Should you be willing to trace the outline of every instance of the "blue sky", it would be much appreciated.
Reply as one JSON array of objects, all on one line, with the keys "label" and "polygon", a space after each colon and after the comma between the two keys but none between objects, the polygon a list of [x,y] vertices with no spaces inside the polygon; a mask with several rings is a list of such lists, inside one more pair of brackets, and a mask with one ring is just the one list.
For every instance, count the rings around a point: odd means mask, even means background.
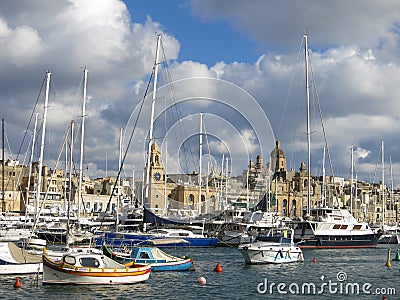
[{"label": "blue sky", "polygon": [[[169,73],[174,82],[176,100],[182,100],[181,120],[193,136],[198,129],[199,112],[205,113],[205,124],[214,137],[210,142],[210,151],[218,163],[223,155],[231,157],[232,174],[241,174],[250,160],[260,154],[266,159],[279,138],[288,158],[288,168],[298,169],[302,160],[306,162],[304,68],[302,44],[303,32],[307,30],[309,37],[310,59],[317,88],[335,175],[350,178],[350,148],[355,145],[355,169],[359,179],[378,182],[381,140],[385,141],[385,157],[392,158],[395,185],[400,185],[400,120],[399,116],[400,40],[397,28],[400,21],[400,3],[396,0],[341,0],[325,2],[302,0],[293,1],[233,0],[141,1],[104,0],[100,1],[68,0],[58,1],[44,0],[40,1],[0,1],[0,80],[2,112],[5,118],[7,138],[7,156],[15,158],[35,102],[44,95],[39,93],[45,70],[51,70],[52,74],[45,160],[50,167],[54,165],[64,133],[72,118],[80,122],[81,97],[80,92],[83,67],[87,66],[89,70],[85,147],[86,176],[103,177],[107,160],[108,175],[115,174],[118,167],[119,129],[124,128],[126,134],[143,95],[153,67],[157,32],[161,34],[166,57],[170,60]],[[135,138],[135,148],[131,149],[126,167],[128,175],[132,168],[142,169],[145,162],[145,136],[149,129],[148,116],[141,119]],[[324,142],[316,108],[316,99],[312,99],[312,173],[320,174]],[[169,143],[169,161],[180,161],[175,157],[187,140],[195,140],[192,136],[180,136],[175,132],[178,126],[167,128],[156,128],[160,133],[182,138]],[[171,164],[174,173],[186,168]],[[26,140],[23,151],[29,150]],[[23,163],[23,153],[17,158]],[[30,133],[34,124],[28,124]]]},{"label": "blue sky", "polygon": [[167,1],[154,0],[142,1],[127,0],[125,2],[132,16],[133,21],[141,23],[145,23],[147,17],[151,17],[153,21],[160,23],[165,32],[174,36],[180,41],[181,45],[178,61],[193,60],[211,66],[220,61],[231,63],[235,61],[240,62],[255,62],[261,53],[257,51],[256,43],[245,35],[231,28],[229,24],[222,20],[203,21],[201,17],[192,12],[192,8],[189,1],[179,1],[175,0]]}]

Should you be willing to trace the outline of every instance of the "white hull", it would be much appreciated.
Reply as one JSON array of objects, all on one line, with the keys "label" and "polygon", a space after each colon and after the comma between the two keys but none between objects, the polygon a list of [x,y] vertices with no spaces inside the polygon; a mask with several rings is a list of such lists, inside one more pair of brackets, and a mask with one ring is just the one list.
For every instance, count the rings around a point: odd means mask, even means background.
[{"label": "white hull", "polygon": [[243,236],[243,232],[229,231],[225,231],[223,235],[220,237],[220,241],[224,244],[231,245],[237,245],[241,243],[243,243],[242,236]]},{"label": "white hull", "polygon": [[400,237],[398,233],[386,233],[388,234],[383,234],[379,239],[378,243],[381,244],[400,244]]},{"label": "white hull", "polygon": [[41,254],[35,255],[25,250],[21,249],[11,242],[0,242],[0,274],[32,274],[42,272],[43,268]]},{"label": "white hull", "polygon": [[1,265],[0,266],[0,275],[24,274],[32,274],[41,273],[43,270],[43,264],[41,263],[26,263],[28,264],[22,263],[17,264]]},{"label": "white hull", "polygon": [[243,256],[246,263],[253,264],[277,264],[299,262],[303,261],[303,257],[301,249],[295,246],[287,246],[279,244],[274,244],[266,242],[255,242],[253,243],[240,245],[238,249]]}]

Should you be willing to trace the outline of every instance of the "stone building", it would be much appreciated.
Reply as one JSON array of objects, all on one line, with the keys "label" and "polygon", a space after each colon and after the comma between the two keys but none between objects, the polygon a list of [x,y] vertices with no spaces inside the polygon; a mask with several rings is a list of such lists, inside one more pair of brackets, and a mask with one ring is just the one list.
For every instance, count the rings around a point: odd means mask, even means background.
[{"label": "stone building", "polygon": [[156,211],[161,212],[167,209],[172,210],[194,210],[201,214],[213,212],[218,209],[217,196],[217,192],[212,184],[207,185],[207,176],[202,175],[202,185],[200,189],[199,184],[199,177],[198,173],[188,174],[166,174],[161,159],[161,152],[157,144],[153,143],[151,148],[149,180],[150,184],[148,190],[148,199],[143,199],[146,206]]}]

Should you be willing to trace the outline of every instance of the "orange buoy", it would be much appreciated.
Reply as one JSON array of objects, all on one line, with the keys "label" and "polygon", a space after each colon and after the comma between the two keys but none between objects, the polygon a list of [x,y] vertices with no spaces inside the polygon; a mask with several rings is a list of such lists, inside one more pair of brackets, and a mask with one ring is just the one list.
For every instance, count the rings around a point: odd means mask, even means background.
[{"label": "orange buoy", "polygon": [[20,288],[21,286],[20,277],[16,277],[16,280],[14,284],[14,288]]},{"label": "orange buoy", "polygon": [[313,263],[316,264],[316,258],[314,256],[313,260]]},{"label": "orange buoy", "polygon": [[206,279],[203,277],[199,277],[197,280],[198,283],[201,284],[206,284]]},{"label": "orange buoy", "polygon": [[222,272],[222,268],[220,263],[219,261],[213,271],[218,272],[216,273],[221,273]]}]

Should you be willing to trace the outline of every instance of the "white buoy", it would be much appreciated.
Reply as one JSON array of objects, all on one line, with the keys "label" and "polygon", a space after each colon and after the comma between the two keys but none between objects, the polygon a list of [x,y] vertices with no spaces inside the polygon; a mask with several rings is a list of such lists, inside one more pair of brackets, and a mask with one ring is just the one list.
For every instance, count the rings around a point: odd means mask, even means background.
[{"label": "white buoy", "polygon": [[197,280],[198,283],[201,284],[206,284],[206,279],[203,277],[199,277]]}]

